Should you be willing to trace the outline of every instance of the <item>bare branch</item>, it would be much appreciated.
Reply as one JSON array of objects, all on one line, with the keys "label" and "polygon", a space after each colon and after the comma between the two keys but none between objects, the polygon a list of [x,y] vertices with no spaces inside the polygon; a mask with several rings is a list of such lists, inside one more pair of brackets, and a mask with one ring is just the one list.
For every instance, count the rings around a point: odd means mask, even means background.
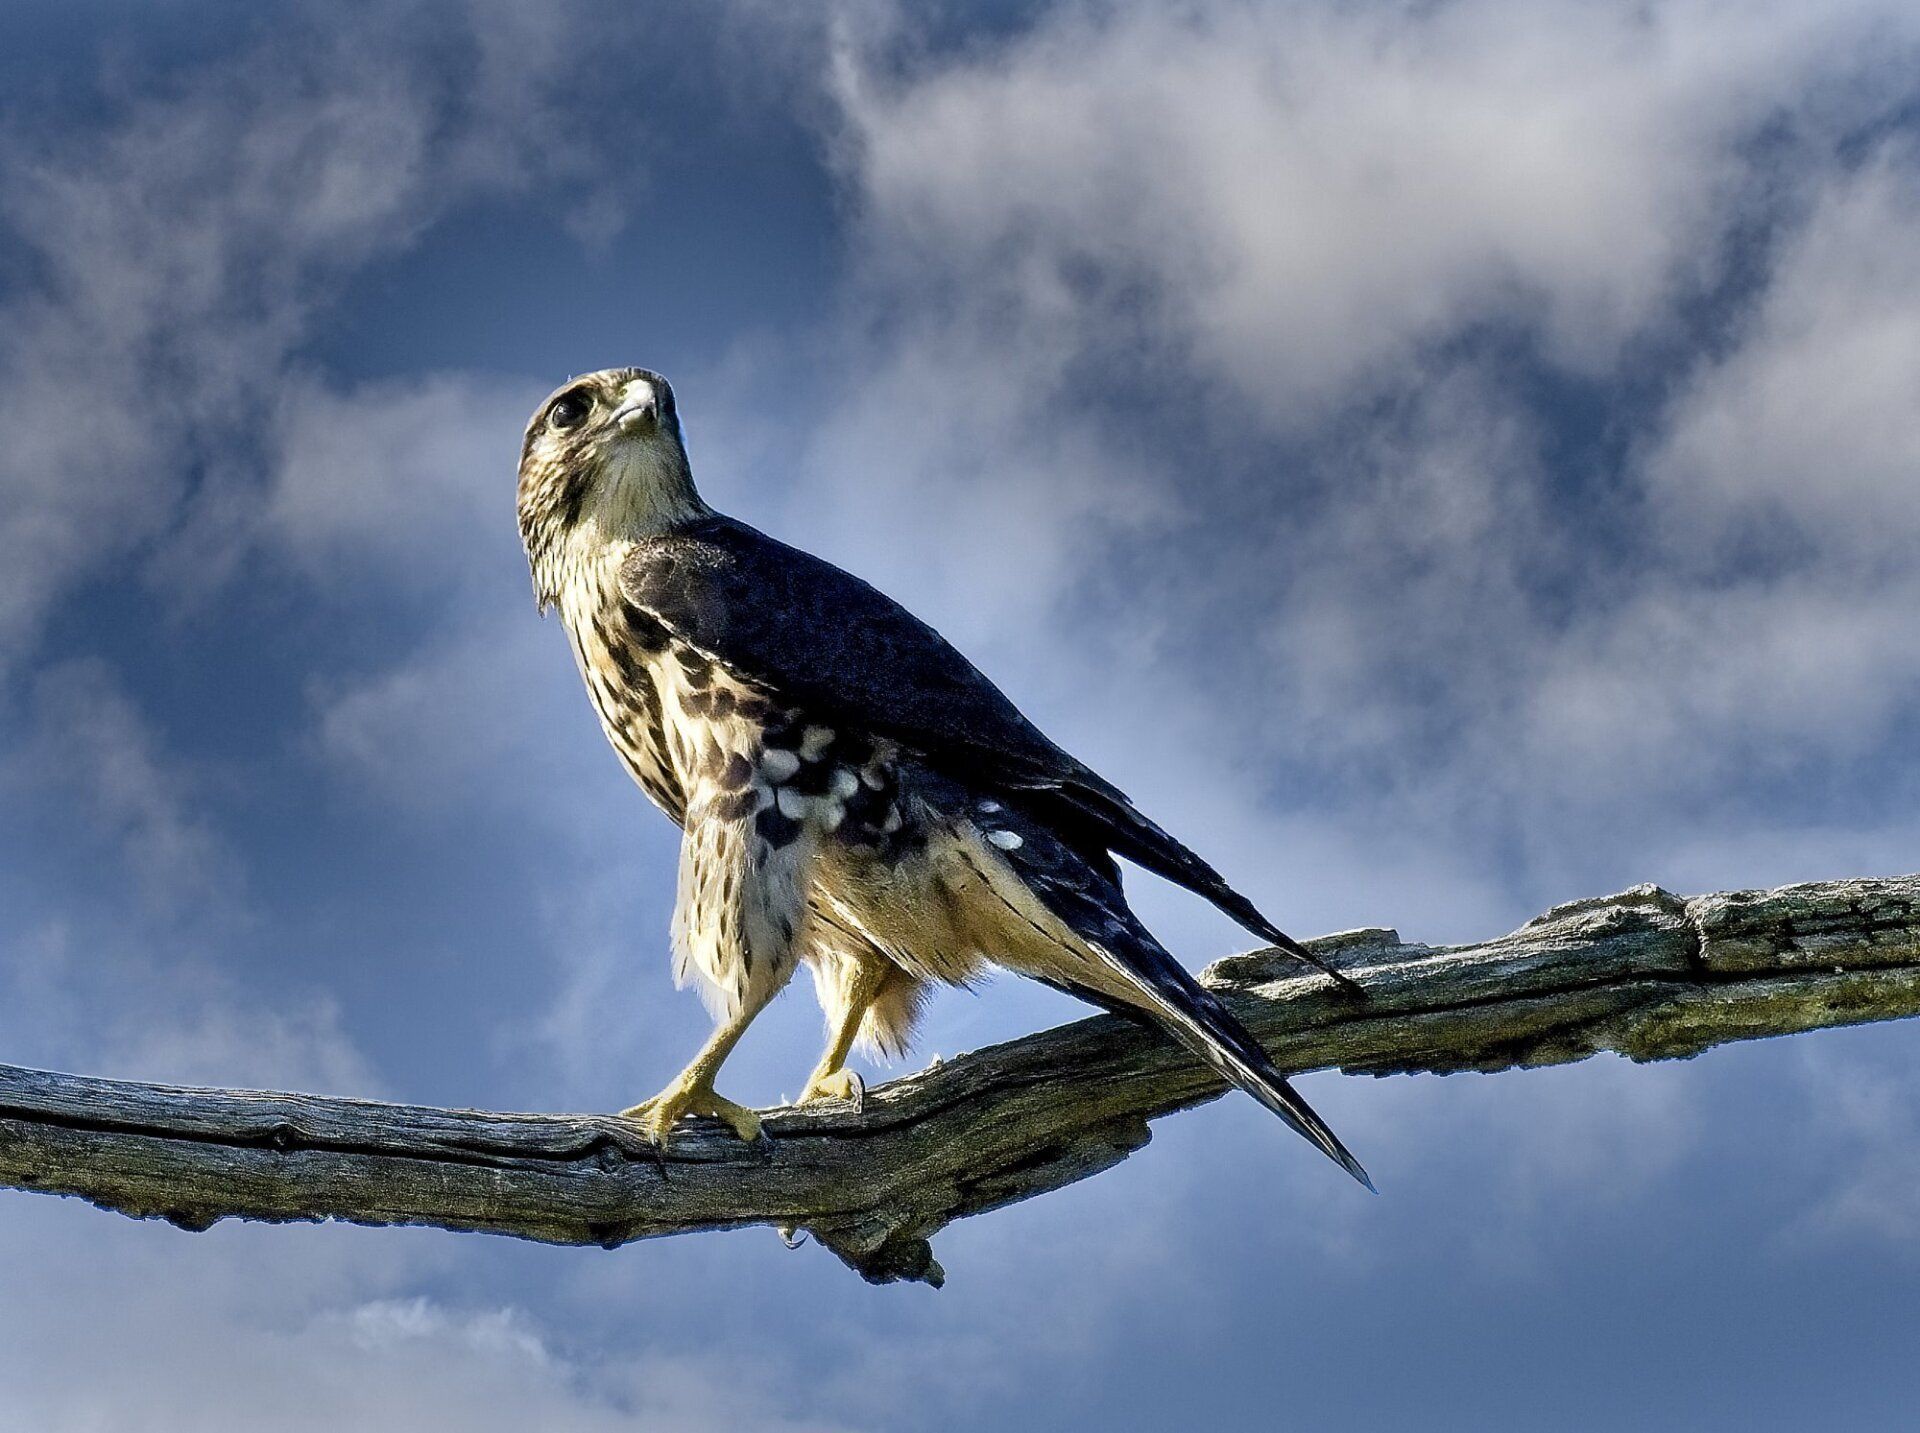
[{"label": "bare branch", "polygon": [[[869,1280],[943,1280],[927,1239],[947,1223],[1072,1183],[1116,1164],[1149,1140],[1147,1120],[1217,1097],[1222,1087],[1192,1056],[1151,1032],[1105,1015],[972,1053],[871,1091],[862,1109],[775,1110],[765,1121],[770,1140],[748,1149],[714,1126],[686,1127],[662,1156],[617,1117],[492,1114],[279,1093],[183,1088],[102,1080],[0,1066],[0,1186],[79,1196],[105,1208],[202,1230],[223,1217],[426,1225],[604,1247],[667,1234],[757,1224],[810,1232]],[[1478,945],[1434,948],[1404,943],[1391,930],[1354,931],[1310,943],[1366,987],[1363,1003],[1272,951],[1228,958],[1205,973],[1288,1071],[1336,1066],[1353,1073],[1482,1071],[1570,1062],[1607,1049],[1637,1060],[1686,1057],[1722,1042],[1920,1014],[1920,875],[1680,899],[1652,886],[1559,907],[1505,937]]]}]

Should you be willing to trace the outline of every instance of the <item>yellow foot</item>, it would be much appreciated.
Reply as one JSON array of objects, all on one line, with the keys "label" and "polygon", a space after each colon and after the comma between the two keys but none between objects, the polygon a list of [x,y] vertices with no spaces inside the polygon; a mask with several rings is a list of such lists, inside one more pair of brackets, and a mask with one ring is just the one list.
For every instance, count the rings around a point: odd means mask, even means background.
[{"label": "yellow foot", "polygon": [[830,1073],[815,1071],[796,1103],[803,1104],[825,1101],[840,1101],[853,1103],[857,1109],[864,1103],[864,1083],[859,1075],[851,1069],[843,1068]]},{"label": "yellow foot", "polygon": [[677,1081],[657,1096],[621,1111],[622,1117],[638,1121],[654,1144],[665,1146],[674,1125],[683,1114],[712,1116],[726,1123],[741,1140],[752,1143],[761,1137],[761,1120],[754,1111],[718,1095],[707,1085]]}]

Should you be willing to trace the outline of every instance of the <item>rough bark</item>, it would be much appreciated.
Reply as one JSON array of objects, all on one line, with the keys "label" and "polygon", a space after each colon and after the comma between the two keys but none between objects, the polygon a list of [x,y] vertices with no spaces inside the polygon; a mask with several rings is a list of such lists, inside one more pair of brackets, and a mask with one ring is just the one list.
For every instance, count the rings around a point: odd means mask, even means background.
[{"label": "rough bark", "polygon": [[[748,1148],[709,1123],[685,1126],[662,1154],[616,1116],[482,1113],[293,1094],[155,1086],[0,1066],[0,1186],[83,1197],[104,1208],[202,1230],[224,1217],[426,1225],[609,1248],[658,1235],[759,1224],[809,1232],[870,1281],[943,1281],[927,1240],[945,1224],[1090,1177],[1148,1143],[1148,1120],[1219,1096],[1221,1084],[1181,1048],[1131,1024],[1104,1015],[959,1057],[870,1091],[864,1105],[771,1112],[765,1142]],[[1637,1061],[1686,1057],[1719,1043],[1920,1013],[1920,876],[1835,882],[1683,899],[1651,886],[1555,908],[1499,940],[1453,948],[1407,944],[1389,929],[1358,930],[1310,942],[1366,988],[1361,1002],[1273,951],[1226,958],[1204,973],[1290,1072],[1335,1066],[1352,1073],[1487,1071],[1570,1062],[1611,1050]]]}]

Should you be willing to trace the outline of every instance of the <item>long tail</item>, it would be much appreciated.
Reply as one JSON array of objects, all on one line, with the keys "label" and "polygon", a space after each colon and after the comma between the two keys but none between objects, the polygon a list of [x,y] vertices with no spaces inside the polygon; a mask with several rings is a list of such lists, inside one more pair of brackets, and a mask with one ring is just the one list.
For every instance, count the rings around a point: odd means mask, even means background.
[{"label": "long tail", "polygon": [[1099,947],[1152,997],[1152,1011],[1159,1023],[1232,1084],[1247,1092],[1349,1173],[1371,1192],[1376,1188],[1367,1172],[1329,1127],[1293,1089],[1252,1035],[1212,991],[1201,985],[1144,931],[1128,932],[1135,949],[1121,952],[1104,945]]},{"label": "long tail", "polygon": [[[1057,972],[1025,971],[1106,1008],[1151,1021],[1198,1055],[1226,1081],[1247,1092],[1371,1191],[1375,1187],[1365,1170],[1320,1117],[1299,1097],[1254,1037],[1213,992],[1203,987],[1152,935],[1129,908],[1103,849],[1093,860],[1049,825],[1016,808],[989,803],[1006,839],[983,843],[982,859],[1005,862],[1033,896],[1106,966],[1111,979],[1096,982],[1073,977],[1071,964]],[[957,812],[968,812],[973,804],[959,787],[941,790],[941,778],[922,772],[921,786]],[[1250,912],[1253,908],[1230,891],[1226,893]],[[1175,850],[1185,850],[1159,832]],[[1137,817],[1149,830],[1160,829]]]},{"label": "long tail", "polygon": [[1125,1001],[1087,990],[1065,987],[1103,1007],[1148,1018],[1202,1058],[1229,1083],[1246,1091],[1370,1190],[1375,1187],[1364,1169],[1326,1124],[1292,1088],[1254,1037],[1214,993],[1203,986],[1159,943],[1130,910],[1117,889],[1073,856],[1040,827],[1024,826],[1025,842],[1012,856],[1033,893],[1111,968],[1131,994]]},{"label": "long tail", "polygon": [[1364,988],[1277,927],[1203,859],[1137,809],[1124,795],[1102,783],[1102,787],[1075,787],[1062,793],[1086,815],[1098,820],[1113,850],[1151,871],[1203,897],[1250,932],[1293,957],[1331,976],[1347,993],[1364,998]]}]

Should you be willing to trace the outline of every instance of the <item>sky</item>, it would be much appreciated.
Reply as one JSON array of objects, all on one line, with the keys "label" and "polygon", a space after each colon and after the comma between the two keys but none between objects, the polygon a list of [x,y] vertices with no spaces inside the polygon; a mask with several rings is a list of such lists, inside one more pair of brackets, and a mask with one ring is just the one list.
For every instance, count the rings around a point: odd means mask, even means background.
[{"label": "sky", "polygon": [[[576,372],[638,364],[673,380],[698,482],[713,504],[872,579],[944,630],[1060,741],[1124,787],[1297,935],[1379,924],[1433,943],[1493,937],[1553,903],[1654,881],[1682,893],[1914,870],[1920,859],[1920,12],[1903,0],[963,5],[14,0],[0,25],[0,1061],[107,1075],[525,1110],[616,1110],[664,1084],[707,1030],[698,999],[670,988],[666,938],[677,834],[626,781],[596,728],[557,624],[536,614],[511,514],[518,435],[537,401]],[[1920,1046],[1898,1025],[1768,1041],[1647,1068],[1612,1059],[1519,1074],[1300,1081],[1380,1183],[1370,1199],[1244,1098],[1163,1120],[1150,1147],[1098,1179],[945,1231],[946,1289],[865,1287],[829,1256],[756,1229],[590,1251],[431,1231],[225,1225],[196,1236],[33,1195],[0,1194],[0,1430],[1263,1428],[1904,1429],[1920,1389],[1909,1336],[1920,1287]],[[1077,1015],[1066,998],[1008,979],[936,1003],[915,1059],[972,1048]],[[770,1104],[805,1080],[820,1018],[801,981],[728,1064],[727,1092]],[[1199,903],[1139,876],[1135,904],[1195,968],[1246,939]]]}]

